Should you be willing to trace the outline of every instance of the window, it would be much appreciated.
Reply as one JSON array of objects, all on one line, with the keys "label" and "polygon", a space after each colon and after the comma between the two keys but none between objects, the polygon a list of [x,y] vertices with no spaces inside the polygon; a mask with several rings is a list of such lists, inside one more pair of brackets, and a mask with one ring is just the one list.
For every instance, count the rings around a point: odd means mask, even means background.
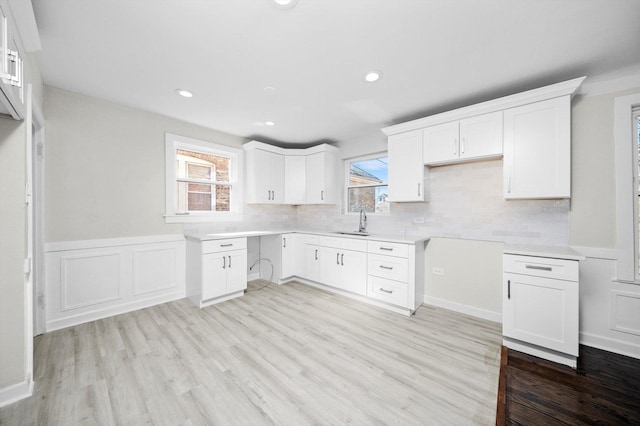
[{"label": "window", "polygon": [[616,271],[618,281],[635,283],[640,284],[640,185],[639,179],[640,169],[639,155],[640,147],[640,93],[619,97],[615,99],[614,131],[615,143],[616,202],[617,253],[618,252]]},{"label": "window", "polygon": [[228,219],[235,214],[240,212],[242,192],[239,181],[242,151],[237,149],[175,135],[166,134],[166,216],[167,222],[192,222],[216,220],[220,218]]},{"label": "window", "polygon": [[347,213],[358,213],[363,209],[369,213],[389,213],[388,190],[388,174],[387,157],[382,155],[377,155],[349,160],[345,162],[346,168],[346,199]]}]

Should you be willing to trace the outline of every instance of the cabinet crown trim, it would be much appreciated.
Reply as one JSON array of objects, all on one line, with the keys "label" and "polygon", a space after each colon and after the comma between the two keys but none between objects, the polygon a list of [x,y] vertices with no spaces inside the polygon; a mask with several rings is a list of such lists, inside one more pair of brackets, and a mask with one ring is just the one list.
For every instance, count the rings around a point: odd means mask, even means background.
[{"label": "cabinet crown trim", "polygon": [[383,128],[380,130],[388,136],[409,131],[416,130],[435,125],[467,118],[479,115],[503,110],[542,101],[567,95],[573,95],[577,90],[586,78],[586,76],[511,95],[453,110]]},{"label": "cabinet crown trim", "polygon": [[303,149],[289,148],[283,148],[276,146],[257,141],[250,141],[241,146],[245,151],[253,149],[259,149],[283,155],[296,155],[303,156],[321,152],[339,152],[339,149],[333,146],[326,144],[321,144]]}]

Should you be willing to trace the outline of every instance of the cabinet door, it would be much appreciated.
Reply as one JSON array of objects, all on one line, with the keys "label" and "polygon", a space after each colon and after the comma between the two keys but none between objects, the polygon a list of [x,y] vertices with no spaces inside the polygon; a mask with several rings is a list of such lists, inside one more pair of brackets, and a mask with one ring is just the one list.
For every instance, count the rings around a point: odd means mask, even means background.
[{"label": "cabinet door", "polygon": [[344,250],[340,250],[340,265],[337,269],[337,287],[348,291],[354,293],[362,295],[366,295],[367,291],[367,254],[363,252]]},{"label": "cabinet door", "polygon": [[456,122],[446,123],[430,127],[423,129],[423,160],[424,164],[434,164],[450,162],[459,159],[459,125],[457,121]]},{"label": "cabinet door", "polygon": [[423,130],[413,131],[390,136],[388,139],[388,187],[389,201],[394,202],[418,202],[425,201],[425,169],[422,152],[423,148]]},{"label": "cabinet door", "polygon": [[340,262],[340,250],[334,248],[322,247],[322,283],[330,286],[339,288],[341,287]]},{"label": "cabinet door", "polygon": [[336,186],[337,158],[335,154],[331,152],[320,152],[306,156],[306,190],[307,188],[306,200],[307,204],[335,204],[337,196]]},{"label": "cabinet door", "polygon": [[305,245],[305,272],[304,277],[310,280],[318,282],[323,282],[324,279],[323,274],[323,256],[322,247],[313,245]]},{"label": "cabinet door", "polygon": [[226,293],[231,293],[243,290],[247,288],[247,250],[238,250],[234,251],[226,252],[227,261],[226,266],[227,280]]},{"label": "cabinet door", "polygon": [[285,177],[284,200],[285,204],[301,205],[306,203],[306,156],[291,156],[287,155],[284,159],[285,169]]},{"label": "cabinet door", "polygon": [[204,300],[224,295],[227,291],[227,260],[226,253],[212,253],[202,255],[202,294],[201,299]]},{"label": "cabinet door", "polygon": [[459,155],[461,159],[483,158],[498,157],[502,155],[503,149],[503,130],[502,111],[486,114],[465,119],[459,122],[460,130]]},{"label": "cabinet door", "polygon": [[304,242],[300,234],[290,233],[292,234],[283,234],[281,237],[281,249],[282,256],[281,263],[281,278],[287,278],[293,276],[303,276],[305,261],[304,257],[305,252]]},{"label": "cabinet door", "polygon": [[509,337],[571,355],[578,356],[578,283],[576,282],[544,278],[527,275],[505,273],[503,280],[503,335]]},{"label": "cabinet door", "polygon": [[255,160],[253,164],[253,169],[248,171],[250,176],[255,186],[255,191],[256,203],[271,204],[282,204],[284,201],[284,156],[279,154],[259,149],[255,149]]},{"label": "cabinet door", "polygon": [[504,111],[504,197],[508,199],[521,198],[570,198],[570,95],[562,97],[510,109]]}]

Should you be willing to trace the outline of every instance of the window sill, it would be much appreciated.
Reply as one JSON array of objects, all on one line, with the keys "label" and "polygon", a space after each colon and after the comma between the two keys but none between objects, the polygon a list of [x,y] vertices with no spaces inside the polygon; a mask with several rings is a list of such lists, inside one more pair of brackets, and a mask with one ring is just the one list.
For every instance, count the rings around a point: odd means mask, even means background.
[{"label": "window sill", "polygon": [[243,216],[241,213],[224,213],[226,214],[212,215],[184,215],[168,214],[164,215],[165,223],[173,224],[174,223],[204,223],[221,222],[238,221],[242,220]]}]

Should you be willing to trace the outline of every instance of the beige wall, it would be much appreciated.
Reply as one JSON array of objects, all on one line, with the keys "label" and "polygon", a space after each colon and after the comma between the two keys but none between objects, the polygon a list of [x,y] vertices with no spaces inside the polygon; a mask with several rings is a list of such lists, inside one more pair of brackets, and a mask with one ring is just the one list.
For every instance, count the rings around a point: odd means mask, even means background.
[{"label": "beige wall", "polygon": [[51,87],[45,85],[45,114],[47,122],[46,161],[45,174],[46,186],[45,229],[47,242],[183,233],[182,225],[166,224],[163,217],[165,210],[165,132],[172,133],[226,145],[239,147],[245,139],[150,113]]},{"label": "beige wall", "polygon": [[[0,118],[0,300],[0,389],[23,382],[26,374],[26,340],[25,315],[25,278],[23,268],[26,251],[26,220],[25,197],[26,169],[26,143],[27,129],[24,121],[18,121],[8,118]],[[40,104],[38,93],[42,92],[41,79],[37,65],[32,55],[26,55],[24,64],[25,82],[33,85],[35,103]]]},{"label": "beige wall", "polygon": [[572,117],[572,193],[570,219],[570,244],[574,246],[609,248],[616,248],[616,214],[613,124],[614,118],[614,99],[619,96],[640,92],[640,86],[638,88],[595,96],[579,97],[573,100]]},{"label": "beige wall", "polygon": [[[432,297],[496,313],[502,313],[502,261],[503,243],[495,242],[441,238],[433,238],[428,243],[425,254],[425,294]],[[433,274],[433,268],[442,268],[443,275]]]}]

